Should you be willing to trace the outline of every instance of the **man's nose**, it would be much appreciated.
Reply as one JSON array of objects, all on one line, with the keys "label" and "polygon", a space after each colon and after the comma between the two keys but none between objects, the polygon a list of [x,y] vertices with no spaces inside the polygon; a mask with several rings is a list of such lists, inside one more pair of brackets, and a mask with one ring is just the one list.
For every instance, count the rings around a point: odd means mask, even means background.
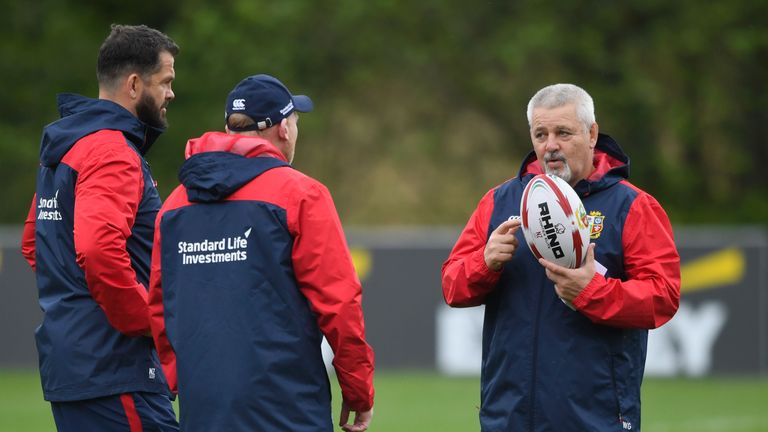
[{"label": "man's nose", "polygon": [[547,137],[546,143],[545,144],[545,148],[547,152],[556,151],[560,149],[559,143],[555,134],[549,134]]}]

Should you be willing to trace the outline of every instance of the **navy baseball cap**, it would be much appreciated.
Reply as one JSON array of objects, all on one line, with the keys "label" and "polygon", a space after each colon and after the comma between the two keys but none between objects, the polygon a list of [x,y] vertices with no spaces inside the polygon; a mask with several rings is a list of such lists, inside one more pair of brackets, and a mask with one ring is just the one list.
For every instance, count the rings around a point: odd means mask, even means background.
[{"label": "navy baseball cap", "polygon": [[255,124],[244,128],[230,128],[230,130],[239,131],[262,130],[278,124],[294,111],[303,112],[310,112],[313,108],[313,103],[309,97],[304,95],[292,95],[285,85],[272,76],[261,74],[248,77],[237,84],[227,97],[225,109],[225,123],[232,114],[239,113],[247,115],[254,120]]}]

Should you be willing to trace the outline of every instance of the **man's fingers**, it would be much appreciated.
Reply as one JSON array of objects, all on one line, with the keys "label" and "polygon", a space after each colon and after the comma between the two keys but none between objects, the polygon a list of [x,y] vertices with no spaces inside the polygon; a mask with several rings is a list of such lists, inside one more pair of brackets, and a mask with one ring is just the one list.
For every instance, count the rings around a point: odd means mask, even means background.
[{"label": "man's fingers", "polygon": [[355,416],[355,420],[353,424],[344,423],[340,425],[345,432],[363,432],[367,430],[370,423],[370,419],[358,412]]},{"label": "man's fingers", "polygon": [[538,260],[539,264],[547,270],[547,276],[549,276],[549,272],[550,266],[551,265],[553,264],[543,258],[539,258]]},{"label": "man's fingers", "polygon": [[507,243],[502,243],[498,244],[496,248],[496,252],[509,254],[513,253],[516,249],[517,245],[511,242]]},{"label": "man's fingers", "polygon": [[504,263],[511,260],[520,243],[513,233],[520,227],[520,220],[509,220],[504,222],[493,231],[485,248],[484,253],[485,262],[488,268],[494,271],[499,271]]},{"label": "man's fingers", "polygon": [[351,410],[345,403],[342,403],[342,408],[339,427],[340,426],[344,432],[363,432],[367,430],[370,424],[373,414],[373,409],[366,411],[355,411],[354,421],[351,425],[348,421]]},{"label": "man's fingers", "polygon": [[538,261],[547,271],[547,275],[551,280],[551,276],[558,275],[564,275],[569,269],[565,267],[560,266],[547,260],[541,257]]},{"label": "man's fingers", "polygon": [[519,243],[515,235],[510,233],[511,234],[495,234],[493,237],[492,242],[501,245],[511,245],[517,247],[518,243]]},{"label": "man's fingers", "polygon": [[594,243],[589,243],[585,261],[586,262],[593,261],[595,260],[594,255],[594,250],[596,246]]},{"label": "man's fingers", "polygon": [[545,269],[545,274],[547,277],[549,279],[554,281],[554,279],[556,276],[550,269],[546,268]]},{"label": "man's fingers", "polygon": [[494,231],[495,232],[501,234],[514,233],[520,226],[522,222],[518,219],[514,219],[512,220],[508,220],[501,223]]},{"label": "man's fingers", "polygon": [[346,404],[342,403],[341,412],[340,411],[339,422],[339,426],[343,427],[348,426],[347,424],[349,417],[350,411]]}]

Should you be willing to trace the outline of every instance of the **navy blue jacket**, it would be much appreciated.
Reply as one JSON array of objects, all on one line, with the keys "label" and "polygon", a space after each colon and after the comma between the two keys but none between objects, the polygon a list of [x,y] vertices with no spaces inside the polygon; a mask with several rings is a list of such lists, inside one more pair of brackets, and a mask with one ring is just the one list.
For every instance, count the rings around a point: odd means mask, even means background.
[{"label": "navy blue jacket", "polygon": [[35,270],[43,321],[36,331],[41,379],[45,398],[51,401],[69,401],[137,391],[170,394],[152,340],[145,335],[149,332],[148,288],[155,217],[161,203],[147,164],[142,155],[162,131],[147,126],[122,107],[110,101],[93,99],[64,93],[58,99],[61,119],[46,126],[42,136],[36,193],[26,222],[22,252]]},{"label": "navy blue jacket", "polygon": [[338,218],[326,187],[290,167],[276,147],[262,138],[211,132],[188,142],[187,159],[180,172],[181,185],[170,194],[158,216],[150,292],[152,329],[171,388],[179,392],[181,429],[188,431],[333,431],[328,376],[322,359],[321,342],[324,334],[335,353],[334,362],[344,398],[353,410],[369,410],[373,403],[373,355],[364,338],[360,284],[354,272]]},{"label": "navy blue jacket", "polygon": [[648,329],[657,327],[672,317],[679,303],[679,260],[666,214],[651,196],[628,183],[629,159],[609,136],[600,134],[595,157],[596,172],[575,186],[587,212],[597,218],[590,239],[596,245],[594,258],[608,269],[605,275],[598,274],[574,301],[575,311],[569,308],[557,297],[552,283],[528,248],[520,230],[515,233],[521,246],[498,273],[487,268],[483,257],[484,247],[490,234],[512,215],[519,215],[521,195],[526,185],[541,169],[533,153],[526,158],[518,176],[491,190],[481,201],[443,267],[443,292],[449,305],[461,307],[485,304],[480,421],[483,431],[611,431],[640,430],[640,388],[645,364]]}]

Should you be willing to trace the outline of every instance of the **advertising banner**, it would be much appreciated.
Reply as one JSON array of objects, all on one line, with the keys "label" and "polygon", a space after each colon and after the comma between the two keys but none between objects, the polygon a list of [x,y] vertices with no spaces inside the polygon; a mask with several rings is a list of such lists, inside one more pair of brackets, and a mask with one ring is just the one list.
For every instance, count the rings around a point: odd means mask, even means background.
[{"label": "advertising banner", "polygon": [[[767,374],[768,368],[768,236],[762,228],[676,228],[675,235],[682,261],[682,293],[679,311],[670,322],[658,329],[650,330],[646,374],[656,376],[699,376],[717,374]],[[347,232],[354,263],[364,287],[363,303],[368,338],[375,351],[377,368],[435,369],[451,375],[478,375],[480,370],[483,307],[453,309],[444,304],[441,287],[441,267],[459,233],[457,228],[400,228],[396,229],[351,229]],[[0,340],[4,348],[0,353],[0,366],[36,366],[37,360],[34,345],[34,330],[41,320],[33,274],[19,252],[20,229],[0,229],[0,286],[4,296],[0,306]]]}]

